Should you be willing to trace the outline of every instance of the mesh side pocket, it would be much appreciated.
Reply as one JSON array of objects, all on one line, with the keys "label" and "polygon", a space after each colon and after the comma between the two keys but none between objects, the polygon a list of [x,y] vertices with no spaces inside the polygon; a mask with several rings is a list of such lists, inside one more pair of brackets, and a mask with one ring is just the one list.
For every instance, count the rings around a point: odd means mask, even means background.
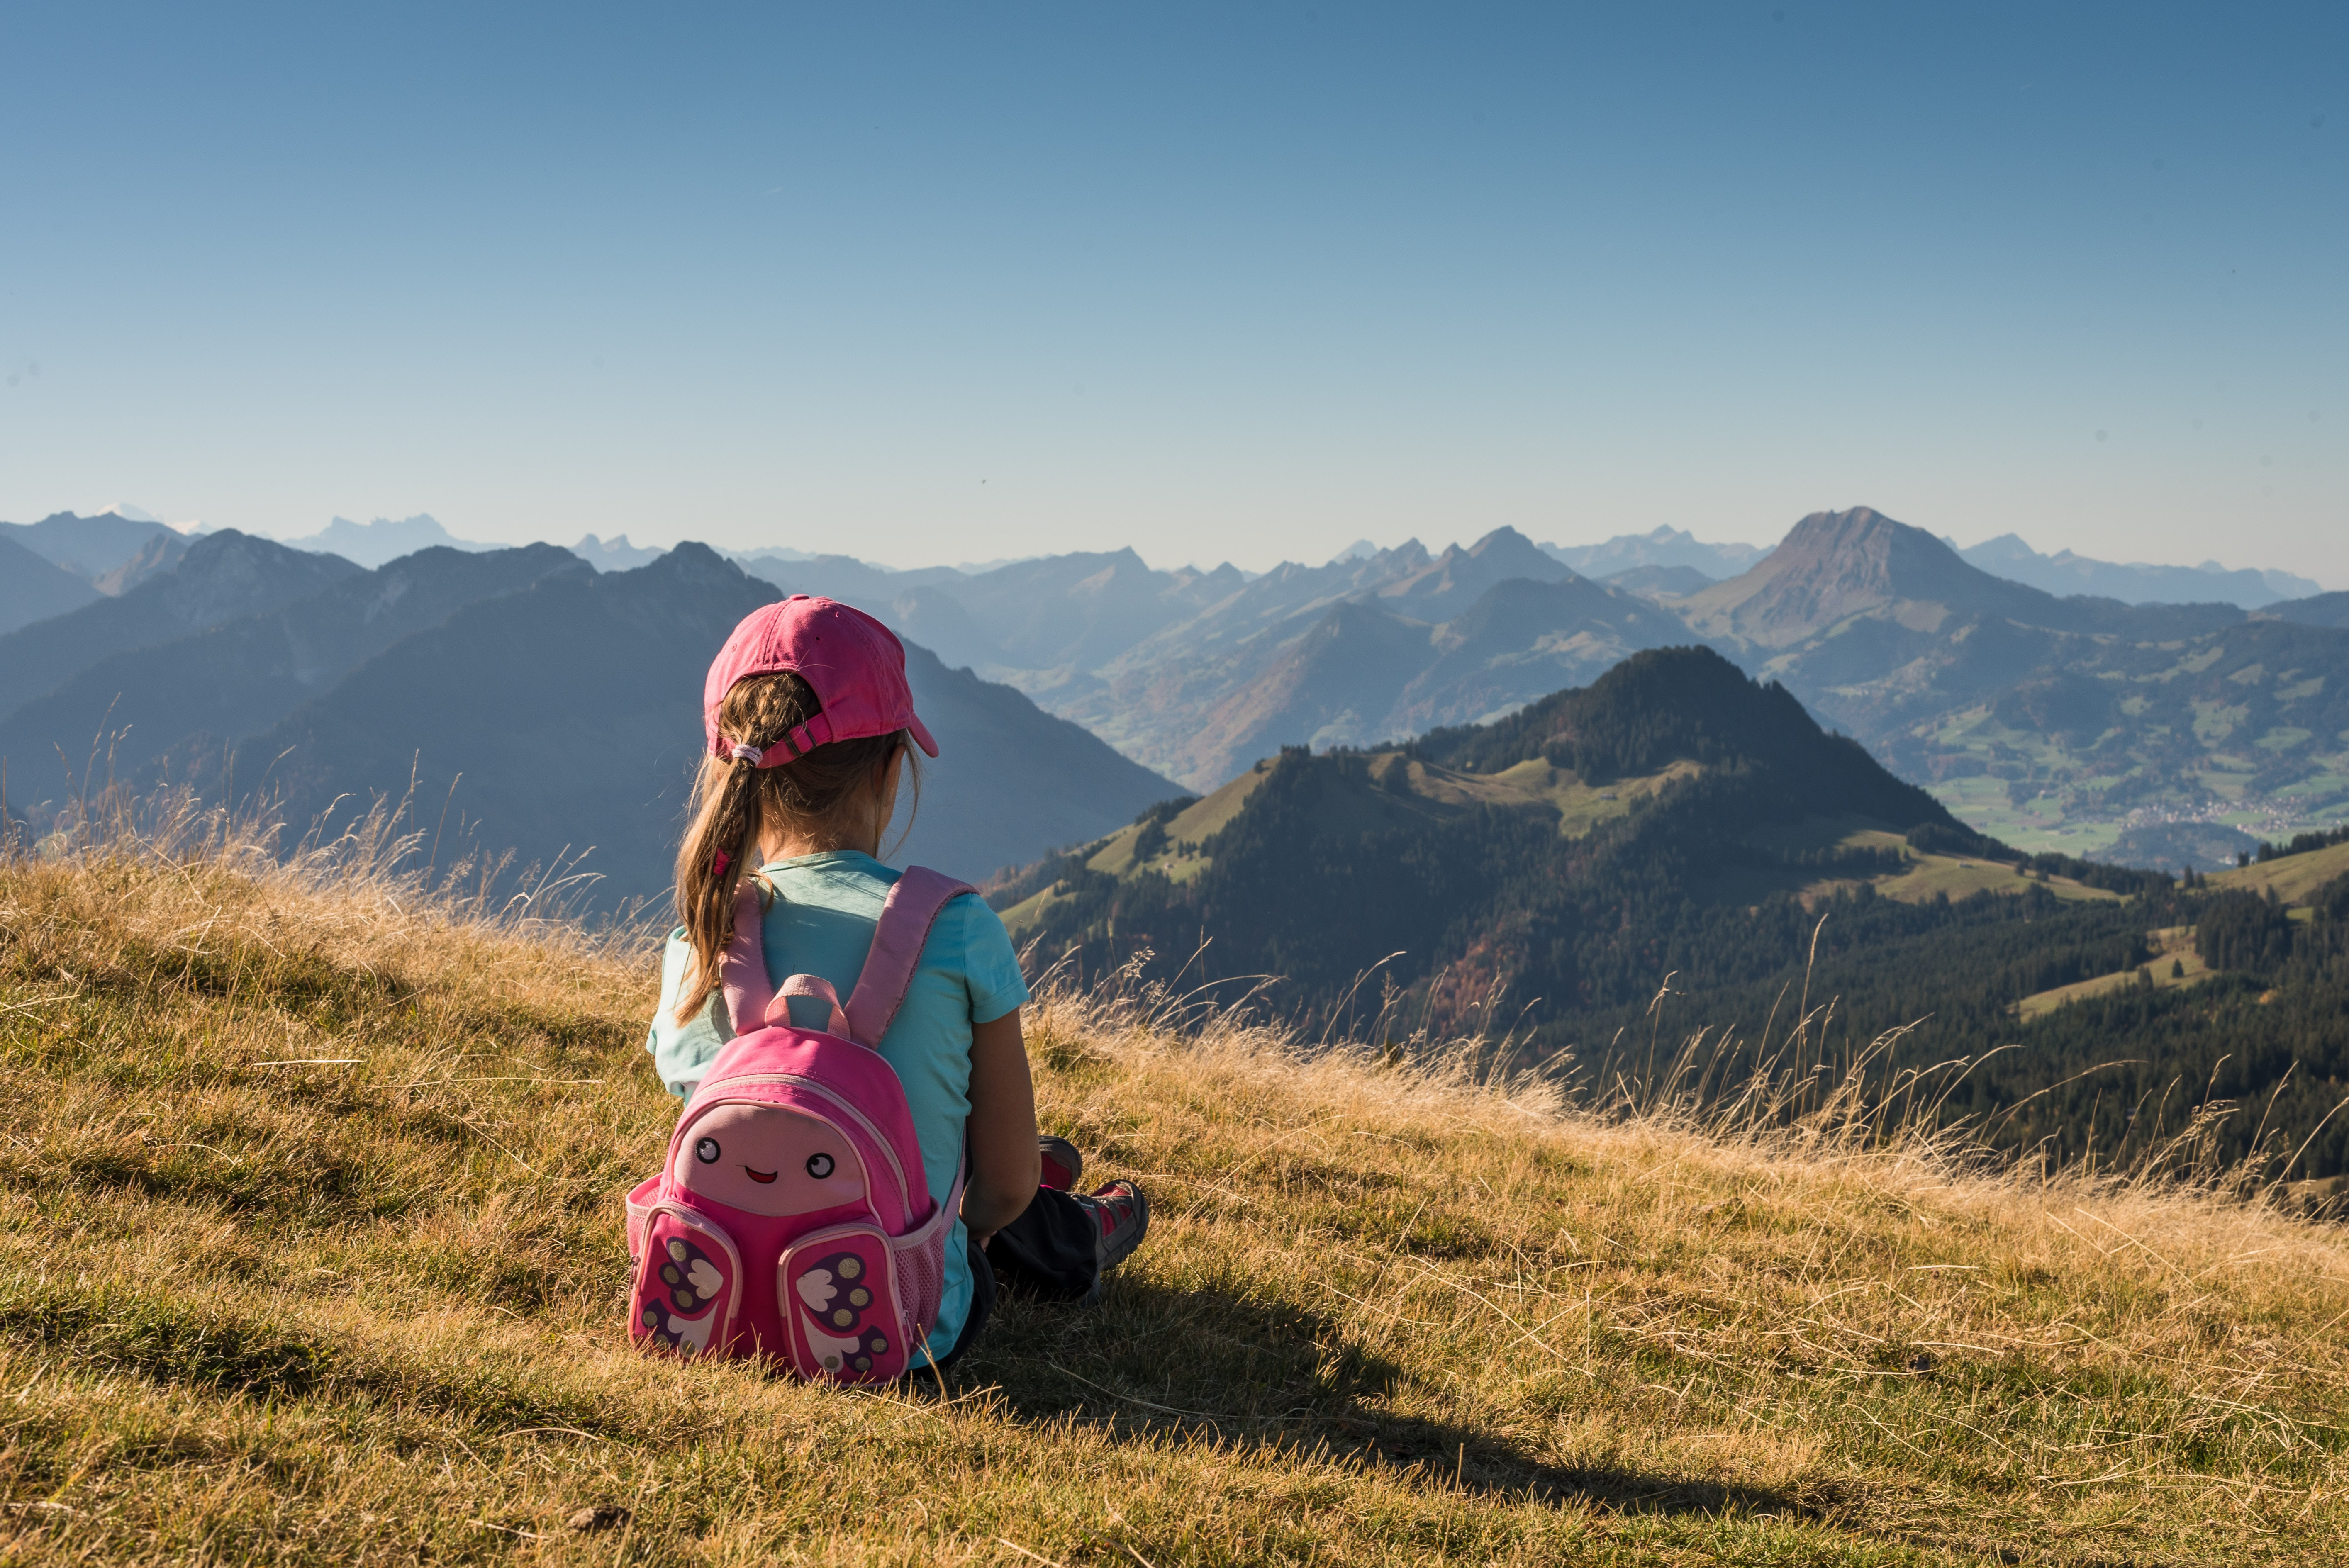
[{"label": "mesh side pocket", "polygon": [[923,1337],[936,1325],[944,1286],[944,1247],[947,1230],[943,1227],[929,1236],[907,1238],[892,1243],[893,1264],[899,1301]]},{"label": "mesh side pocket", "polygon": [[663,1175],[657,1173],[638,1185],[625,1198],[626,1243],[631,1264],[636,1264],[643,1255],[646,1233],[654,1207],[658,1200]]}]

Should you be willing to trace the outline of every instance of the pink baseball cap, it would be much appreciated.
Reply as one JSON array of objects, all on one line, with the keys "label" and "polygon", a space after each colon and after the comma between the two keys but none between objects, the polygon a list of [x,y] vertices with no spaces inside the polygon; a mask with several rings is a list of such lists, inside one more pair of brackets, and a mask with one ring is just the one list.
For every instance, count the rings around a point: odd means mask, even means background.
[{"label": "pink baseball cap", "polygon": [[[827,598],[801,594],[761,607],[740,621],[713,662],[705,684],[705,728],[713,756],[753,760],[761,768],[781,766],[830,741],[909,731],[926,754],[935,758],[939,748],[914,710],[905,671],[904,647],[895,634],[871,615]],[[747,676],[792,670],[809,683],[822,706],[822,712],[762,751],[719,734],[719,717],[723,699],[735,684]]]}]

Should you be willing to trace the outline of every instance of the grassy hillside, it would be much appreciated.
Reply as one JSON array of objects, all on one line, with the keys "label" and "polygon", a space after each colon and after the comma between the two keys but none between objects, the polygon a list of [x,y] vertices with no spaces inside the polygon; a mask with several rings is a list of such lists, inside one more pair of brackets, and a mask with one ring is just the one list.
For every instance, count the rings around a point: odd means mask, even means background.
[{"label": "grassy hillside", "polygon": [[1051,993],[1032,1014],[1042,1119],[1156,1196],[1154,1236],[1093,1313],[1014,1306],[946,1383],[850,1394],[792,1385],[747,1367],[644,1360],[625,1345],[620,1193],[657,1161],[674,1106],[653,1087],[639,1045],[656,977],[643,950],[554,925],[501,925],[357,868],[121,854],[0,864],[0,1172],[9,1217],[0,1243],[0,1532],[13,1562],[842,1562],[2311,1563],[2349,1531],[2349,1432],[2341,1420],[2349,1246],[2339,1233],[2189,1191],[2087,1177],[2027,1184],[1910,1140],[1871,1149],[1829,1111],[1775,1133],[1577,1113],[1533,1084],[1485,1085],[1457,1051],[1413,1069],[1340,1050],[1307,1060],[1278,1036],[1226,1017],[1179,1037],[1151,996]]},{"label": "grassy hillside", "polygon": [[[1987,892],[2016,895],[2040,885],[2064,902],[2113,900],[2120,895],[2058,874],[2034,878],[2015,863],[1917,849],[1873,818],[1843,816],[1756,827],[1746,834],[1748,844],[1785,861],[1719,866],[1699,880],[1698,892],[1708,902],[1752,904],[1777,894],[1793,894],[1806,903],[1866,883],[1878,895],[1912,904]],[[1373,832],[1405,822],[1433,824],[1452,821],[1477,808],[1531,810],[1553,815],[1559,838],[1577,841],[1705,770],[1700,764],[1676,759],[1653,773],[1593,781],[1537,758],[1488,775],[1464,772],[1423,760],[1401,748],[1366,752],[1360,778],[1344,778],[1318,802],[1317,831],[1329,834]],[[1066,879],[1071,861],[1088,872],[1125,879],[1155,872],[1177,887],[1195,880],[1215,863],[1216,835],[1234,820],[1276,765],[1268,760],[1203,798],[1176,800],[1103,838],[1031,872],[1024,881],[1043,885],[1030,892],[1015,878],[1000,883],[1020,896],[997,902],[1015,935],[1040,932],[1071,894]],[[1863,875],[1825,872],[1855,852],[1883,856],[1886,863]]]},{"label": "grassy hillside", "polygon": [[[1584,687],[1557,692],[1494,724],[1435,730],[1400,749],[1316,755],[1289,748],[1201,799],[1159,806],[1118,832],[989,888],[1013,931],[1096,973],[1150,953],[1153,977],[1220,983],[1280,975],[1278,1002],[1321,1024],[1371,996],[1451,1030],[1504,992],[1545,1055],[1613,1032],[1617,1010],[1639,1016],[1671,973],[1710,985],[1723,978],[1695,961],[1704,950],[1732,960],[1737,983],[1772,981],[1808,960],[1809,907],[1840,894],[1937,908],[1976,892],[2044,892],[2059,902],[2110,901],[2115,882],[2159,882],[2055,860],[2027,864],[1967,830],[1923,791],[1887,773],[1853,741],[1823,731],[1784,688],[1756,684],[1709,649],[1643,651]],[[1759,937],[1725,927],[1777,903],[1792,912]]]},{"label": "grassy hillside", "polygon": [[2211,874],[2206,880],[2212,888],[2264,892],[2271,888],[2279,898],[2288,903],[2304,902],[2323,885],[2349,873],[2349,843],[2333,845],[2304,853],[2290,855]]}]

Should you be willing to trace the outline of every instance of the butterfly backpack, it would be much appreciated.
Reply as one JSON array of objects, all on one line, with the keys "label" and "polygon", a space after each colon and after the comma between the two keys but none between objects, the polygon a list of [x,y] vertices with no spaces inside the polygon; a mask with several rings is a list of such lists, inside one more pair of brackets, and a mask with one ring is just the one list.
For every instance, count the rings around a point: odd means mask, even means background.
[{"label": "butterfly backpack", "polygon": [[[948,899],[974,890],[932,871],[912,867],[890,889],[861,977],[844,1008],[828,981],[801,974],[771,987],[762,957],[761,884],[746,878],[721,969],[723,996],[738,1034],[721,1050],[682,1111],[661,1171],[628,1194],[626,1221],[633,1271],[628,1332],[639,1347],[689,1356],[771,1357],[806,1378],[863,1383],[893,1379],[916,1365],[941,1304],[945,1243],[960,1203],[960,1173],[943,1203],[933,1204],[907,1100],[896,1075],[875,1048],[903,1001],[931,926]],[[831,1005],[825,1029],[795,1026],[786,998],[808,995]]]}]

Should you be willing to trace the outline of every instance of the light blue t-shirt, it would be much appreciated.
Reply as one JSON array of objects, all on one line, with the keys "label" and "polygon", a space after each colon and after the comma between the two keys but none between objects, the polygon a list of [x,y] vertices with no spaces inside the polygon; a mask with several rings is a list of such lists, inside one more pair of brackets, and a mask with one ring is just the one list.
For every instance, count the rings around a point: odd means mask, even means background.
[{"label": "light blue t-shirt", "polygon": [[[998,1020],[1023,1004],[1030,995],[1000,918],[976,896],[949,900],[931,929],[905,998],[878,1047],[905,1088],[933,1201],[942,1202],[953,1187],[968,1119],[973,1025]],[[823,977],[845,1002],[861,975],[888,890],[902,873],[860,851],[832,851],[773,862],[761,871],[779,895],[765,913],[761,934],[769,975],[776,985],[795,973]],[[672,933],[664,954],[662,996],[647,1041],[661,1079],[673,1094],[688,1098],[732,1032],[720,994],[684,1026],[673,1016],[692,954],[681,927]],[[933,1357],[946,1357],[962,1333],[972,1294],[965,1229],[958,1215],[947,1239],[940,1314],[928,1340]],[[795,1024],[823,1028],[830,1015],[821,1001],[795,996],[789,1001]]]}]

